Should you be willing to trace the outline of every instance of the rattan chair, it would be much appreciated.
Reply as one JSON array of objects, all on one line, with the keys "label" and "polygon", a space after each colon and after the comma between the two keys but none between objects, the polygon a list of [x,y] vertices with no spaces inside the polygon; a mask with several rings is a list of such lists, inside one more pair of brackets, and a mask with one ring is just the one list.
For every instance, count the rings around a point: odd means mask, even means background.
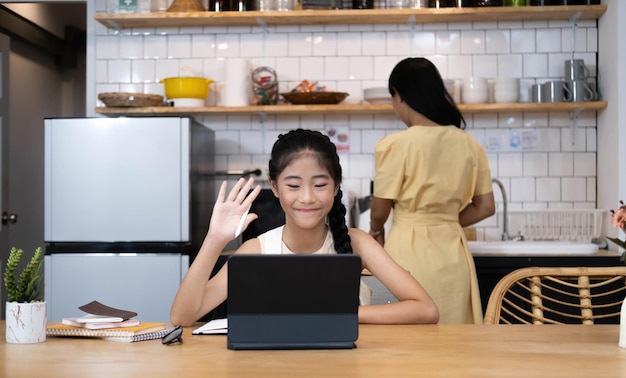
[{"label": "rattan chair", "polygon": [[621,305],[626,295],[626,266],[614,267],[538,267],[522,268],[510,273],[501,279],[491,293],[484,319],[484,324],[578,324],[619,323]]}]

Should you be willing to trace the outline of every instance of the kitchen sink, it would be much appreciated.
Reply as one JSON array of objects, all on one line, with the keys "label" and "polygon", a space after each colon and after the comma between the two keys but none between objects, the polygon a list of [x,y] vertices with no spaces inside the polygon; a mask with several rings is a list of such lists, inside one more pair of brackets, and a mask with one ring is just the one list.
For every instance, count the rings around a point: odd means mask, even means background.
[{"label": "kitchen sink", "polygon": [[591,243],[586,243],[570,241],[469,241],[468,243],[470,250],[473,255],[500,255],[523,256],[553,256],[576,255],[593,255],[598,253],[598,245]]}]

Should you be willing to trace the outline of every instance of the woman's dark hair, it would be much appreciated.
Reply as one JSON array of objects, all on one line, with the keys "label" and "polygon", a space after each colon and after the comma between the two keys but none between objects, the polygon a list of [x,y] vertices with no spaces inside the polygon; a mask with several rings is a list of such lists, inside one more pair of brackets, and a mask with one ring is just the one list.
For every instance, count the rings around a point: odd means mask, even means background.
[{"label": "woman's dark hair", "polygon": [[[314,153],[320,166],[327,170],[334,181],[335,185],[339,185],[342,181],[342,170],[337,152],[336,147],[327,136],[318,131],[300,129],[296,129],[280,135],[273,146],[269,163],[269,179],[276,181],[281,172],[301,153]],[[352,253],[351,241],[345,219],[346,209],[342,202],[342,192],[339,188],[328,216],[329,225],[333,238],[336,253]]]},{"label": "woman's dark hair", "polygon": [[440,74],[435,65],[425,58],[406,58],[398,63],[393,69],[388,82],[389,93],[394,96],[397,92],[405,103],[414,110],[440,125],[453,125],[461,129],[465,128],[466,122],[451,96],[446,89]]}]

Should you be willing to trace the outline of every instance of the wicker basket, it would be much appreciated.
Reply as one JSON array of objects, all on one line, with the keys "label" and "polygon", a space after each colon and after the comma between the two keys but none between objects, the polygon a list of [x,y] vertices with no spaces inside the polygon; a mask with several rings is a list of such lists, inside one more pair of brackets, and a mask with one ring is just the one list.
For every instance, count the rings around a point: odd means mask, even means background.
[{"label": "wicker basket", "polygon": [[108,107],[142,107],[159,106],[163,105],[163,96],[159,95],[138,93],[120,92],[109,92],[105,93],[100,93],[97,98],[104,103]]}]

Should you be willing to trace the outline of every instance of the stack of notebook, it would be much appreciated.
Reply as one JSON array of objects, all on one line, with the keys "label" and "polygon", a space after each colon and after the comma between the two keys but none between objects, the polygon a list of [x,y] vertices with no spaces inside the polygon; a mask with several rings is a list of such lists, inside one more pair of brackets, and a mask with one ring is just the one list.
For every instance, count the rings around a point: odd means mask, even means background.
[{"label": "stack of notebook", "polygon": [[145,322],[135,319],[131,319],[138,315],[136,312],[118,309],[104,305],[98,301],[94,301],[78,308],[87,314],[79,317],[67,318],[63,318],[61,324],[52,324],[47,326],[47,336],[60,336],[100,338],[113,341],[128,342],[134,342],[162,338],[167,332],[165,323]]}]

